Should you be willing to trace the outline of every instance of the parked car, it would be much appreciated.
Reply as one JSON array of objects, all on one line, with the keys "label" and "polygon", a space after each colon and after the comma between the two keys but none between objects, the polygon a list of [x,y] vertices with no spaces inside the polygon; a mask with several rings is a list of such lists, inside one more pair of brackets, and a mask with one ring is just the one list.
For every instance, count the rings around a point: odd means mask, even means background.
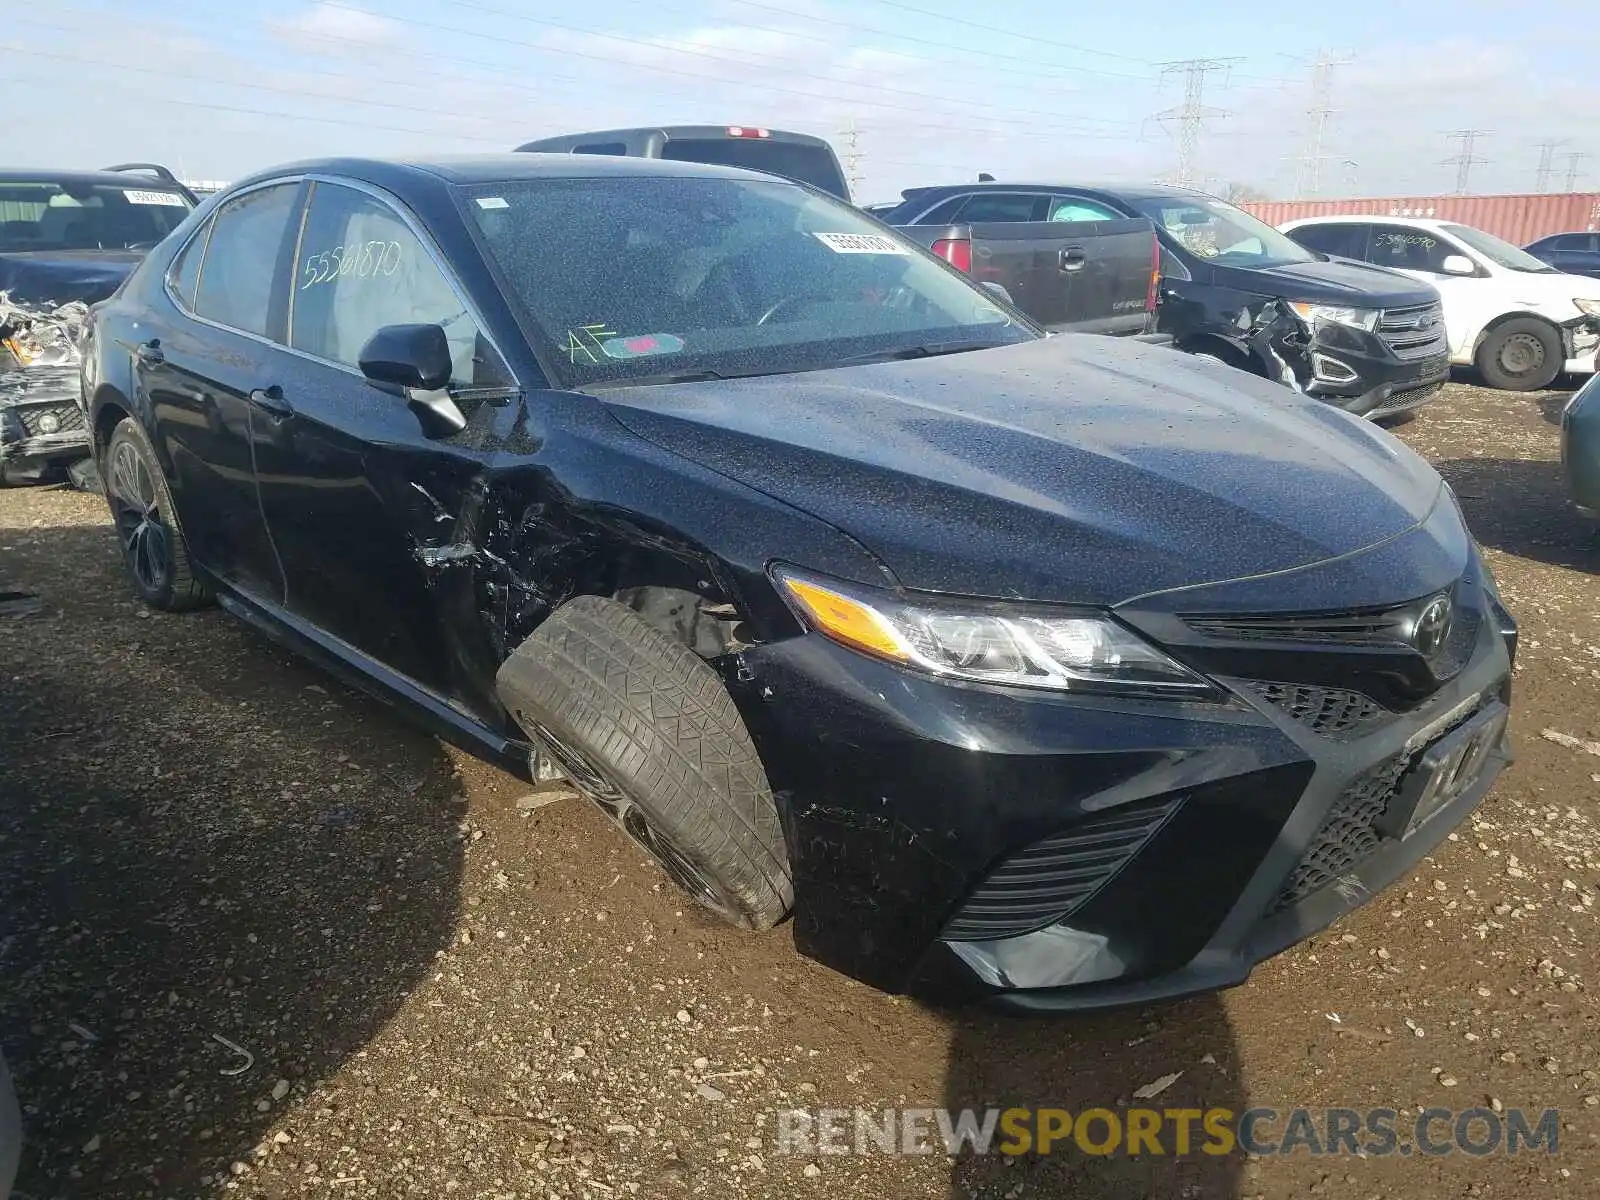
[{"label": "parked car", "polygon": [[1297,245],[1256,218],[1223,201],[1189,189],[1154,185],[1031,185],[992,183],[910,189],[904,204],[883,219],[891,225],[938,225],[967,218],[969,210],[1013,212],[1026,221],[1068,214],[1076,220],[1120,220],[1136,216],[1153,220],[1161,246],[1158,330],[1172,336],[1179,347],[1276,380],[1359,415],[1382,419],[1411,411],[1435,395],[1449,375],[1436,291],[1397,275],[1352,263],[1332,262]]},{"label": "parked car", "polygon": [[517,147],[518,152],[560,153],[640,157],[739,167],[769,173],[810,185],[840,199],[849,200],[848,185],[838,158],[829,143],[812,135],[745,125],[721,126],[668,126],[599,131],[539,139]]},{"label": "parked car", "polygon": [[1464,225],[1434,219],[1365,216],[1331,216],[1288,222],[1281,229],[1296,241],[1328,255],[1371,263],[1432,284],[1441,294],[1451,362],[1476,368],[1490,386],[1507,390],[1536,390],[1548,387],[1562,372],[1590,373],[1600,341],[1600,282],[1563,273],[1496,236]]},{"label": "parked car", "polygon": [[0,289],[12,302],[52,308],[72,302],[93,303],[110,295],[145,253],[175,229],[195,206],[195,197],[167,170],[153,164],[126,164],[96,172],[0,168]]},{"label": "parked car", "polygon": [[78,336],[87,316],[87,306],[77,301],[54,309],[19,306],[0,294],[0,487],[52,481],[90,457],[90,438],[78,404],[80,370]]},{"label": "parked car", "polygon": [[1526,251],[1541,261],[1565,273],[1600,278],[1600,232],[1575,232],[1549,235],[1527,246]]},{"label": "parked car", "polygon": [[1569,401],[1563,410],[1561,441],[1562,460],[1573,498],[1580,514],[1589,519],[1600,521],[1600,375],[1592,377]]},{"label": "parked car", "polygon": [[433,164],[330,160],[267,171],[212,198],[91,316],[84,396],[131,585],[154,608],[188,610],[210,599],[404,707],[455,743],[528,778],[551,761],[696,900],[741,927],[767,928],[792,909],[800,948],[881,988],[968,986],[1025,1009],[1098,1007],[1237,984],[1256,962],[1325,925],[1409,869],[1476,805],[1502,766],[1514,629],[1449,490],[1422,458],[1358,421],[1246,374],[1128,339],[1049,337],[940,261],[853,208],[797,184],[734,169],[639,159],[511,155]]},{"label": "parked car", "polygon": [[1156,320],[1159,250],[1152,223],[1146,218],[1107,217],[1098,211],[1042,198],[1026,210],[1005,194],[981,195],[965,203],[953,222],[901,226],[903,234],[986,286],[998,286],[1027,315],[1049,330],[1120,335],[1151,334]]}]

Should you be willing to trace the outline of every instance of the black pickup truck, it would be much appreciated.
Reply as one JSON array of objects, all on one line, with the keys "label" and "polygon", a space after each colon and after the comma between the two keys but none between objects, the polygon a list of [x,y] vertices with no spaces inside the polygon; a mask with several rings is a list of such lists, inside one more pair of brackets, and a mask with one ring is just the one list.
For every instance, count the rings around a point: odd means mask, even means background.
[{"label": "black pickup truck", "polygon": [[[1160,244],[1160,291],[1156,328],[1174,339],[1179,348],[1262,375],[1359,415],[1386,419],[1414,409],[1439,391],[1450,370],[1439,296],[1432,287],[1393,272],[1308,251],[1237,207],[1195,190],[1161,185],[1036,185],[991,182],[909,190],[902,204],[880,218],[908,234],[967,218],[975,206],[1024,214],[1016,219],[1035,222],[1061,216],[1105,221],[1149,218]],[[1038,301],[1018,296],[1018,303],[1035,317]]]}]

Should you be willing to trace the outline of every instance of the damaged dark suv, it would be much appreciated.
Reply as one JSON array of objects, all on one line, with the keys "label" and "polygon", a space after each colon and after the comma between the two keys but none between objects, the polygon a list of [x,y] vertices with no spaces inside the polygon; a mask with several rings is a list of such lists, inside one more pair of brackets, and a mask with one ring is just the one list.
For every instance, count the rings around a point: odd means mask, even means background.
[{"label": "damaged dark suv", "polygon": [[696,899],[743,928],[768,928],[792,912],[801,949],[882,988],[990,994],[1021,1008],[1087,1008],[1224,986],[1397,878],[1479,802],[1502,765],[1515,631],[1447,487],[1426,463],[1379,429],[1271,383],[1154,346],[1041,332],[942,262],[864,215],[805,186],[728,168],[635,159],[522,155],[421,164],[329,160],[269,171],[210,200],[91,318],[83,396],[129,576],[146,602],[170,610],[217,602],[408,710],[456,743],[525,777],[558,768]]}]

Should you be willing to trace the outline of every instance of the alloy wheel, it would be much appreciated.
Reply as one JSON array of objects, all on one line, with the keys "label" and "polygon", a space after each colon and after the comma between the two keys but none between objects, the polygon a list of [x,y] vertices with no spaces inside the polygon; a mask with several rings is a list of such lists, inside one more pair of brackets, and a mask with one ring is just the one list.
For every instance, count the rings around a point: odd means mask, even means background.
[{"label": "alloy wheel", "polygon": [[113,447],[108,489],[115,527],[128,565],[140,587],[148,595],[158,594],[166,584],[169,571],[169,533],[161,512],[155,482],[145,458],[131,442],[121,441]]}]

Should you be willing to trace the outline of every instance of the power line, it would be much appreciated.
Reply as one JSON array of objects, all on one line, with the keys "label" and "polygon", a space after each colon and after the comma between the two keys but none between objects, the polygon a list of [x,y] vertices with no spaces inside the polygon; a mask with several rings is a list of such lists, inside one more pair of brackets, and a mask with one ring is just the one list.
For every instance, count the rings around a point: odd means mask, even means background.
[{"label": "power line", "polygon": [[1156,114],[1155,119],[1163,123],[1174,120],[1178,122],[1178,163],[1174,180],[1181,185],[1190,186],[1196,182],[1198,165],[1198,142],[1206,120],[1230,115],[1224,110],[1206,107],[1203,103],[1204,88],[1207,76],[1213,73],[1226,73],[1238,58],[1212,58],[1183,60],[1161,64],[1161,79],[1181,71],[1185,81],[1184,103]]},{"label": "power line", "polygon": [[1462,147],[1461,152],[1453,157],[1443,160],[1441,165],[1456,165],[1458,169],[1455,192],[1458,196],[1468,194],[1472,166],[1484,164],[1489,161],[1474,156],[1473,151],[1477,140],[1490,135],[1493,131],[1469,128],[1454,132],[1447,135],[1451,140],[1460,140]]},{"label": "power line", "polygon": [[1536,177],[1535,191],[1539,193],[1548,192],[1553,170],[1553,162],[1556,149],[1567,143],[1567,138],[1542,142],[1537,144],[1540,154]]},{"label": "power line", "polygon": [[1338,67],[1351,64],[1350,58],[1337,58],[1326,52],[1319,54],[1312,67],[1311,102],[1305,113],[1309,120],[1308,133],[1296,172],[1295,198],[1320,194],[1322,164],[1329,156],[1324,154],[1323,147],[1329,121],[1335,110],[1331,102],[1333,74]]}]

